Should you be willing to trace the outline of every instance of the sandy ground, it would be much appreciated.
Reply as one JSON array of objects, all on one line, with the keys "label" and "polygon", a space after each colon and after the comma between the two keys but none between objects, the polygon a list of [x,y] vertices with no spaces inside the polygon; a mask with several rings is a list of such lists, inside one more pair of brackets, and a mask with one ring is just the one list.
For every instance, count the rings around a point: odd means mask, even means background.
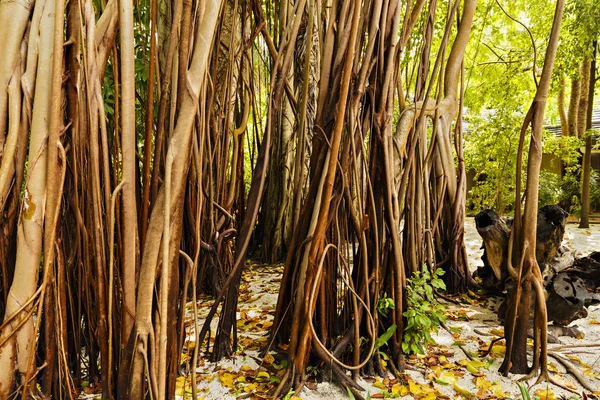
[{"label": "sandy ground", "polygon": [[[493,347],[489,356],[480,359],[478,351],[488,349],[491,340],[504,334],[495,313],[498,306],[498,299],[476,299],[465,297],[460,305],[447,303],[448,331],[441,329],[434,336],[438,346],[431,346],[426,355],[409,359],[412,370],[407,370],[401,381],[391,376],[359,379],[358,383],[365,389],[364,396],[374,398],[422,398],[426,399],[445,398],[450,399],[473,398],[521,398],[516,381],[523,376],[502,377],[497,371],[502,361],[505,348],[502,340]],[[245,273],[238,312],[239,348],[235,357],[215,363],[204,361],[197,369],[199,399],[267,398],[265,392],[276,383],[282,369],[280,363],[269,356],[263,359],[258,354],[258,349],[266,343],[265,330],[271,325],[282,267],[250,265]],[[535,378],[524,382],[530,394],[546,398],[581,399],[584,392],[591,398],[600,393],[600,347],[589,347],[600,343],[600,307],[592,307],[587,318],[575,321],[585,334],[584,339],[560,337],[561,344],[551,344],[550,348],[566,359],[569,364],[580,372],[592,390],[584,389],[572,374],[565,373],[565,366],[551,357],[549,367],[552,376],[563,388],[544,382],[534,386]],[[588,229],[580,229],[569,223],[563,244],[584,254],[600,248],[600,224]],[[349,398],[348,393],[332,383],[310,380],[308,386],[291,398],[310,400],[340,400]],[[481,264],[481,242],[472,218],[467,218],[465,239],[471,270]],[[191,377],[179,377],[180,388],[178,399],[191,398]],[[188,346],[192,347],[195,343],[192,327],[193,315],[190,308],[189,314],[192,319],[186,327],[189,331]],[[206,299],[200,302],[202,320],[211,301]],[[564,348],[565,344],[579,347]],[[217,329],[213,323],[213,332]]]},{"label": "sandy ground", "polygon": [[[488,357],[480,357],[481,351],[489,348],[491,340],[504,334],[495,312],[500,300],[471,297],[461,297],[461,304],[447,303],[447,330],[441,329],[433,336],[438,344],[429,348],[425,356],[408,358],[409,368],[399,380],[390,375],[384,377],[360,378],[357,383],[366,390],[362,393],[365,398],[467,399],[522,398],[516,382],[521,376],[502,377],[497,371],[502,361],[505,350],[504,341],[499,341],[493,346]],[[197,395],[199,399],[267,399],[267,392],[275,386],[284,369],[283,362],[269,354],[264,358],[259,356],[259,350],[264,347],[268,339],[265,333],[272,323],[283,266],[269,266],[249,264],[243,274],[238,311],[238,350],[234,357],[213,363],[201,358],[197,370]],[[589,389],[585,389],[571,374],[567,373],[563,364],[551,357],[548,364],[552,377],[561,387],[545,382],[535,385],[535,378],[524,382],[531,396],[537,395],[542,399],[576,399],[600,397],[600,306],[590,308],[588,317],[574,322],[586,334],[583,339],[560,337],[560,344],[550,344],[550,350],[565,359],[585,380]],[[600,248],[600,225],[595,225],[590,229],[579,229],[573,224],[568,224],[563,244],[583,255]],[[340,400],[350,398],[346,391],[334,384],[310,379],[301,392],[288,397],[294,400]],[[473,218],[468,218],[465,228],[465,240],[471,271],[481,264],[481,240],[475,229]],[[190,363],[186,353],[195,347],[193,303],[187,306],[186,332],[187,336],[182,363]],[[192,399],[192,373],[177,378],[177,399]],[[213,300],[203,297],[198,302],[200,327]],[[80,399],[100,398],[96,394],[82,395]],[[212,337],[217,328],[216,319],[211,325]]]}]

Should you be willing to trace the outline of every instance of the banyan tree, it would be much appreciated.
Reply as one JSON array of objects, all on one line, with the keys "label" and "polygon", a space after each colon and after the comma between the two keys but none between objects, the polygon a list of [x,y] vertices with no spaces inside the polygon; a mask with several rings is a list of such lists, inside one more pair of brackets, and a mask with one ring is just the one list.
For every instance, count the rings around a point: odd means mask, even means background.
[{"label": "banyan tree", "polygon": [[[443,269],[448,293],[465,293],[471,284],[464,243],[466,180],[463,146],[464,59],[477,1],[397,0],[211,0],[207,1],[123,0],[25,0],[0,2],[0,176],[0,372],[0,380],[0,398],[41,394],[58,398],[74,398],[83,380],[101,382],[103,399],[174,398],[177,376],[184,368],[194,379],[199,356],[219,360],[237,352],[236,312],[242,272],[249,257],[285,264],[268,348],[287,348],[288,368],[273,396],[278,397],[303,386],[307,366],[319,363],[329,366],[336,381],[355,391],[358,373],[381,373],[380,354],[387,353],[391,370],[402,370],[407,279],[417,272]],[[539,128],[552,54],[551,47],[529,120],[537,141]],[[535,179],[528,180],[523,233],[516,226],[513,241],[527,241]],[[197,295],[209,295],[214,301],[205,321],[198,320]],[[536,287],[537,270],[524,262],[524,294]],[[543,311],[536,312],[536,342],[544,352]],[[389,297],[395,308],[387,315],[378,312],[378,302]],[[514,261],[527,259],[529,248],[515,248]],[[194,313],[191,331],[184,326],[189,303]],[[531,163],[536,151],[530,149],[528,178],[540,173]],[[198,346],[185,348],[185,335],[194,333]],[[389,339],[374,352],[377,340],[384,334]],[[179,358],[184,350],[190,354],[185,367]],[[517,292],[519,307],[528,307]]]}]

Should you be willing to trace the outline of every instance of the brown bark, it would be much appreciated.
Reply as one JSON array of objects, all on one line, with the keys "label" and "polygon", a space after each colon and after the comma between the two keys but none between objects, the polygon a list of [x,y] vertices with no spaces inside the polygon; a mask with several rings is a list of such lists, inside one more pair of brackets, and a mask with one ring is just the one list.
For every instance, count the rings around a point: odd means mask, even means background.
[{"label": "brown bark", "polygon": [[577,136],[578,128],[577,129],[578,117],[577,119],[580,96],[581,80],[582,79],[578,76],[571,78],[571,91],[569,103],[568,114],[568,127],[567,136]]},{"label": "brown bark", "polygon": [[[40,35],[40,50],[37,71],[27,71],[35,75],[35,94],[33,102],[33,115],[29,148],[29,164],[24,202],[18,226],[17,255],[14,276],[5,310],[4,321],[6,325],[0,336],[4,343],[0,352],[0,370],[16,372],[0,376],[0,398],[8,398],[13,389],[16,374],[21,380],[28,371],[30,357],[34,352],[35,339],[34,324],[31,316],[33,305],[28,302],[34,298],[38,281],[40,258],[42,253],[43,235],[42,227],[44,222],[46,201],[47,145],[52,94],[53,34]],[[55,16],[54,12],[55,4],[53,0],[37,2],[35,12],[40,19],[38,29],[44,32],[54,32]],[[38,40],[39,31],[30,31],[32,40]],[[49,7],[50,12],[42,12],[45,7]],[[23,304],[29,304],[26,309],[22,309]],[[37,58],[38,54],[33,52],[32,56]],[[22,327],[15,331],[16,326]]]},{"label": "brown bark", "polygon": [[136,310],[135,303],[138,241],[136,177],[137,164],[136,153],[137,134],[135,127],[135,64],[133,13],[133,0],[120,0],[119,15],[120,28],[121,70],[121,114],[122,166],[124,186],[122,192],[122,241],[123,245],[122,256],[122,268],[123,302],[124,312],[122,316],[122,336],[125,342],[129,336],[134,322]]},{"label": "brown bark", "polygon": [[143,246],[145,239],[148,222],[148,218],[150,202],[151,171],[150,167],[152,154],[152,140],[154,137],[154,88],[156,57],[156,24],[157,20],[156,11],[156,0],[151,0],[150,11],[151,30],[150,39],[150,52],[148,74],[147,97],[144,142],[144,157],[142,177],[143,183],[143,189],[141,201],[141,209],[139,223],[140,252],[143,253]]},{"label": "brown bark", "polygon": [[[152,318],[156,278],[160,247],[163,242],[163,256],[168,259],[167,266],[163,265],[162,287],[169,284],[164,274],[174,270],[175,263],[178,259],[181,234],[181,212],[194,124],[198,110],[198,102],[205,76],[222,2],[207,4],[197,29],[196,38],[196,45],[187,74],[187,88],[174,132],[169,142],[168,159],[170,175],[164,182],[170,182],[169,189],[162,187],[151,214],[140,274],[136,308],[136,319],[120,369],[118,397],[125,399],[141,399],[145,394],[145,371],[152,375],[154,384],[150,389],[156,397],[159,391],[165,391],[166,382],[156,382],[157,363],[160,353],[158,349],[168,347],[163,334],[160,342],[154,343],[153,333],[154,329]],[[166,326],[176,315],[165,314],[163,306],[159,324]],[[163,305],[165,300],[166,290],[162,295]],[[149,359],[156,360],[152,364],[148,364]],[[169,224],[165,232],[165,221]],[[175,336],[170,340],[178,340]],[[169,374],[169,379],[175,378]]]},{"label": "brown bark", "polygon": [[[581,190],[581,203],[582,207],[579,228],[589,228],[590,198],[591,161],[592,145],[592,140],[591,135],[585,135],[585,149],[583,159]],[[593,45],[592,59],[589,64],[589,68],[587,94],[587,105],[585,123],[586,131],[592,128],[592,119],[594,100],[594,95],[596,78],[595,74],[596,70],[596,62],[597,42],[594,40]]]},{"label": "brown bark", "polygon": [[591,60],[584,60],[581,64],[580,69],[581,79],[580,83],[580,87],[579,104],[577,110],[577,138],[584,139],[587,128],[586,125],[586,119],[588,107],[588,96],[590,84],[590,74]]},{"label": "brown bark", "polygon": [[[543,70],[535,97],[523,125],[524,129],[530,122],[532,131],[528,157],[526,198],[522,229],[522,234],[518,235],[513,234],[512,248],[516,248],[520,260],[514,269],[509,265],[509,272],[516,281],[514,290],[510,293],[509,312],[505,324],[507,351],[500,371],[505,374],[509,372],[538,374],[538,367],[541,371],[540,378],[548,378],[547,361],[547,313],[542,288],[542,277],[536,258],[537,209],[539,190],[539,178],[542,154],[542,135],[544,114],[557,47],[565,0],[558,0],[548,46],[545,57]],[[530,305],[529,301],[535,297],[534,350],[533,367],[530,369],[527,363],[527,335]],[[516,205],[520,204],[520,193],[516,192]],[[519,226],[516,212],[514,229]],[[517,171],[517,180],[520,180],[520,171]],[[511,261],[510,249],[508,261]]]},{"label": "brown bark", "polygon": [[561,126],[561,132],[562,136],[570,136],[569,129],[569,121],[565,109],[565,88],[566,82],[564,74],[561,74],[559,85],[559,90],[557,98],[558,107],[559,115]]},{"label": "brown bark", "polygon": [[[341,84],[340,98],[336,107],[335,121],[331,138],[331,147],[321,177],[324,181],[323,191],[319,199],[320,208],[314,208],[318,215],[308,254],[308,265],[300,272],[294,310],[294,321],[290,338],[289,353],[290,365],[275,394],[285,392],[289,386],[294,386],[297,390],[303,383],[306,366],[313,336],[311,329],[312,312],[315,304],[314,290],[320,286],[319,277],[316,270],[317,264],[323,251],[326,230],[328,223],[333,190],[337,169],[338,157],[345,120],[344,119],[350,86],[350,80],[352,72],[360,11],[361,7],[355,2],[352,17],[351,27],[348,47],[345,56]],[[325,356],[324,360],[331,362],[332,360]],[[308,209],[312,208],[313,204],[307,204]],[[322,358],[324,354],[319,354]]]}]

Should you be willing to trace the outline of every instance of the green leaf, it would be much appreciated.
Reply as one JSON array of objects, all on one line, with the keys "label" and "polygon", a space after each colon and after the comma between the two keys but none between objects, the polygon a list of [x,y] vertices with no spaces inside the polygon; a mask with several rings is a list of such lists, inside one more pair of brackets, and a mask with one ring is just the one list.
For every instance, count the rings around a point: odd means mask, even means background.
[{"label": "green leaf", "polygon": [[392,336],[395,332],[397,328],[397,324],[392,324],[387,330],[386,332],[376,339],[374,349],[378,349],[382,346],[386,344],[387,344],[387,342]]},{"label": "green leaf", "polygon": [[522,382],[517,382],[517,384],[521,393],[522,399],[525,400],[531,400],[531,399],[530,395],[525,386]]},{"label": "green leaf", "polygon": [[350,388],[346,387],[346,388],[348,395],[349,399],[354,400],[355,400],[355,397],[351,391]]}]

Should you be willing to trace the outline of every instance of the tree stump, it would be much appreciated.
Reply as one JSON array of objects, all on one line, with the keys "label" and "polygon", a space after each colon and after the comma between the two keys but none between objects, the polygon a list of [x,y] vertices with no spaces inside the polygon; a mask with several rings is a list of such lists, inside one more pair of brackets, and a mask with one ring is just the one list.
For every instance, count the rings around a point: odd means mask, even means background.
[{"label": "tree stump", "polygon": [[562,242],[564,236],[566,220],[568,213],[560,207],[556,205],[547,205],[538,210],[538,215],[537,228],[536,257],[540,267],[547,265],[552,262]]},{"label": "tree stump", "polygon": [[495,211],[487,209],[475,215],[476,228],[483,241],[484,252],[482,258],[484,266],[477,269],[474,277],[479,277],[482,282],[482,286],[487,289],[501,292],[504,288],[504,282],[507,277],[506,259],[507,255],[510,232],[510,226],[506,219],[500,217]]},{"label": "tree stump", "polygon": [[[600,295],[593,292],[600,287],[600,252],[595,252],[585,257],[577,258],[572,251],[561,245],[565,231],[566,219],[569,214],[557,205],[548,205],[539,209],[538,214],[536,252],[536,258],[543,275],[548,313],[548,320],[559,326],[565,326],[577,319],[588,316],[586,307],[600,302]],[[473,275],[480,279],[483,287],[488,290],[503,293],[511,286],[507,270],[508,249],[512,219],[500,216],[492,210],[484,210],[475,216],[476,228],[483,240],[484,253],[482,257],[484,264]],[[504,302],[499,309],[499,318],[507,308]]]},{"label": "tree stump", "polygon": [[567,272],[562,272],[556,276],[546,288],[549,294],[547,301],[548,321],[554,321],[555,325],[565,326],[577,319],[587,317],[587,311],[585,307],[586,300],[589,296],[588,292],[584,283],[580,278],[572,276]]}]

